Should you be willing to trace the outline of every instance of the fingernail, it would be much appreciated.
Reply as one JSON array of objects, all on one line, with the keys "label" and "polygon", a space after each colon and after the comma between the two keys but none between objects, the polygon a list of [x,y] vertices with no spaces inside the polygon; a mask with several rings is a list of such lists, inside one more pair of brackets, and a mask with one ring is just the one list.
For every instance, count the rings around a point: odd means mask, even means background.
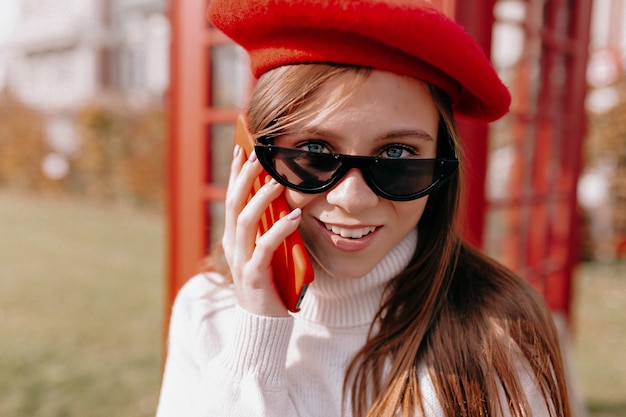
[{"label": "fingernail", "polygon": [[242,148],[238,145],[235,145],[233,152],[233,158],[235,158],[239,156],[241,149]]},{"label": "fingernail", "polygon": [[257,157],[255,152],[253,151],[249,157],[248,161],[251,162],[252,162],[256,161]]},{"label": "fingernail", "polygon": [[300,208],[296,208],[289,213],[287,217],[291,220],[294,220],[300,217],[302,212]]}]

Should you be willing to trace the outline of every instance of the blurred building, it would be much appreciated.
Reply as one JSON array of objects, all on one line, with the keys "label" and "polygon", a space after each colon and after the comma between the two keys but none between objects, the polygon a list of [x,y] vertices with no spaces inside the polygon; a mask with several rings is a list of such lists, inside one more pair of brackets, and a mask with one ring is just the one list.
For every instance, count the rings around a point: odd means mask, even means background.
[{"label": "blurred building", "polygon": [[159,99],[167,88],[168,68],[169,27],[166,19],[163,0],[19,0],[20,13],[13,32],[3,47],[8,56],[6,85],[8,89],[21,100],[34,107],[49,111],[70,110],[103,93],[118,92],[140,96],[144,100]]},{"label": "blurred building", "polygon": [[17,0],[19,12],[11,32],[1,47],[5,63],[5,88],[14,96],[27,105],[47,114],[46,138],[52,153],[50,161],[57,161],[50,164],[44,161],[42,167],[52,177],[63,177],[65,160],[79,149],[79,140],[75,132],[74,120],[76,111],[89,102],[110,97],[129,101],[138,106],[160,102],[168,86],[170,30],[165,8],[165,0]]}]

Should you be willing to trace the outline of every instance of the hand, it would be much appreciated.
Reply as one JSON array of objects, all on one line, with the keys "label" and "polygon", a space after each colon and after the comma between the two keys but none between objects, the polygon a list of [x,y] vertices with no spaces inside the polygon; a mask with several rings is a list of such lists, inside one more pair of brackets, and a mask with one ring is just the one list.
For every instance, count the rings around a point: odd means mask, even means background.
[{"label": "hand", "polygon": [[271,263],[273,253],[285,238],[296,230],[300,222],[300,209],[296,209],[278,221],[263,235],[258,236],[258,226],[260,219],[268,205],[284,191],[284,187],[273,180],[262,186],[250,201],[246,203],[250,191],[256,178],[263,170],[254,153],[246,161],[239,146],[235,147],[225,202],[225,227],[222,243],[226,259],[232,274],[237,301],[241,307],[254,314],[268,316],[288,316],[288,312],[280,297],[274,284]]}]

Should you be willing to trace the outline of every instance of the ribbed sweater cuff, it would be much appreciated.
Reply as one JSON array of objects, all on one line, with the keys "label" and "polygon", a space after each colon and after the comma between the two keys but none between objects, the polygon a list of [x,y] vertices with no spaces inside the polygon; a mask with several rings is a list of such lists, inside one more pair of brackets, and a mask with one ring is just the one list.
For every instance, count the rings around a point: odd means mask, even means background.
[{"label": "ribbed sweater cuff", "polygon": [[286,359],[289,342],[293,328],[294,321],[293,317],[269,317],[254,315],[239,307],[236,307],[234,324],[235,328],[234,336],[225,347],[222,356],[223,366],[229,370],[233,377],[239,380],[252,376],[268,389],[273,390],[283,389],[286,382]]}]

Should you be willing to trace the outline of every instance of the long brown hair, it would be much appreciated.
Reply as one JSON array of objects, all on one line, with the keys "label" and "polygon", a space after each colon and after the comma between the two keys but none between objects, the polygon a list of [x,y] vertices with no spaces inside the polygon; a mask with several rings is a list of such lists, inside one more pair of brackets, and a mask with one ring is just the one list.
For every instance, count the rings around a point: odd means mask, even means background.
[{"label": "long brown hair", "polygon": [[[533,378],[552,414],[561,417],[570,415],[563,368],[556,332],[550,314],[541,299],[531,287],[508,270],[471,247],[460,238],[457,227],[461,193],[461,173],[454,175],[444,187],[431,194],[418,225],[418,245],[407,268],[388,283],[381,306],[371,326],[367,342],[355,356],[347,371],[343,393],[351,403],[354,416],[390,416],[424,414],[419,376],[420,366],[428,372],[441,405],[447,417],[496,415],[508,406],[512,415],[519,417],[528,415],[529,405],[524,395],[519,377],[525,368]],[[345,84],[344,100],[369,74],[369,69],[316,64],[280,67],[265,74],[260,78],[250,102],[248,115],[251,132],[256,138],[277,135],[311,111],[319,98],[317,92],[329,80],[339,76]],[[440,112],[438,147],[440,153],[451,144],[460,152],[460,143],[450,104],[443,94],[431,87],[431,92]]]}]

